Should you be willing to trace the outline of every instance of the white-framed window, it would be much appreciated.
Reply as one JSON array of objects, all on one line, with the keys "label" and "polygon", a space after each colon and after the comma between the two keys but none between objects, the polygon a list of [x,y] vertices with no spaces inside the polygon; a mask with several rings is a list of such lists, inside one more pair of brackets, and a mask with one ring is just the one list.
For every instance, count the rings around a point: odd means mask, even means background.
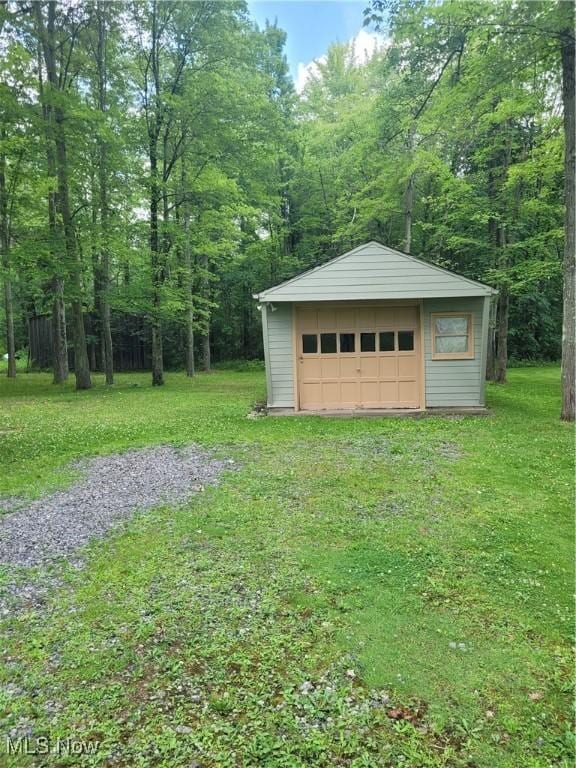
[{"label": "white-framed window", "polygon": [[473,313],[447,312],[448,313],[432,313],[431,318],[431,327],[432,359],[440,360],[459,359],[474,359]]}]

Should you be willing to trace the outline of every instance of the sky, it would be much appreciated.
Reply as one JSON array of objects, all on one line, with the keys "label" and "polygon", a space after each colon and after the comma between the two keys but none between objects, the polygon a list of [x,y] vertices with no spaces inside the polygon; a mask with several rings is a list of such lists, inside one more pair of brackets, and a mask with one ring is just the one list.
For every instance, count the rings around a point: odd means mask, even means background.
[{"label": "sky", "polygon": [[272,24],[276,18],[279,26],[287,32],[286,54],[292,75],[298,90],[301,90],[310,69],[309,64],[324,54],[332,42],[347,42],[359,36],[356,47],[363,50],[367,47],[372,50],[376,37],[362,29],[363,9],[369,4],[367,0],[248,0],[248,7],[252,17],[262,28],[268,18]]}]

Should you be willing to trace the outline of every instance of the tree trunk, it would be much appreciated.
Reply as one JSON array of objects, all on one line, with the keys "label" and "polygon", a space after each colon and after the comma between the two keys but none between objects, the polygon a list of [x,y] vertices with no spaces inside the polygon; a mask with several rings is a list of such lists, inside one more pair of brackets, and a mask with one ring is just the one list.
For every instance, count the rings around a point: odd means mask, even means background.
[{"label": "tree trunk", "polygon": [[182,158],[182,184],[183,206],[183,230],[184,234],[183,255],[185,278],[186,307],[185,312],[186,352],[186,375],[192,378],[195,374],[194,345],[194,295],[192,255],[190,241],[190,226],[191,216],[189,191],[187,187],[187,177],[185,165],[185,158]]},{"label": "tree trunk", "polygon": [[403,245],[405,253],[410,254],[411,252],[412,228],[413,204],[414,198],[414,174],[411,174],[408,181],[404,197],[404,240]]},{"label": "tree trunk", "polygon": [[[496,212],[498,205],[498,175],[501,170],[501,159],[498,151],[493,151],[488,161],[487,174],[487,193],[491,210],[488,222],[488,241],[494,249],[494,261],[497,261],[500,233],[500,223]],[[499,296],[491,306],[489,343],[488,347],[486,379],[490,381],[496,381],[496,366],[497,332]],[[497,140],[498,126],[494,125],[489,128],[489,137],[495,147]],[[493,98],[491,107],[495,110],[499,102],[498,98]]]},{"label": "tree trunk", "polygon": [[194,315],[192,305],[186,311],[186,375],[189,377],[195,377],[194,345]]},{"label": "tree trunk", "polygon": [[[74,370],[76,381],[76,389],[87,389],[91,387],[91,381],[83,317],[82,294],[82,265],[77,247],[69,196],[67,149],[64,127],[64,111],[60,101],[53,107],[54,121],[54,136],[56,165],[58,184],[58,209],[62,220],[68,265],[72,275],[74,294],[71,305],[72,307],[74,334]],[[45,27],[40,3],[34,3],[38,31],[42,44],[48,80],[55,94],[60,90],[56,67],[54,30],[56,9],[54,3],[48,4],[48,21]]]},{"label": "tree trunk", "polygon": [[16,378],[16,373],[15,342],[14,333],[13,307],[12,292],[12,286],[8,271],[9,267],[8,261],[3,258],[3,267],[6,271],[4,282],[4,296],[6,329],[6,335],[8,362],[7,374],[8,378]]},{"label": "tree trunk", "polygon": [[[491,308],[491,322],[489,328],[489,334],[486,377],[487,381],[496,381],[496,330],[498,319],[498,315],[499,297]],[[492,215],[488,222],[488,228],[489,240],[497,249],[498,245],[498,222]],[[488,181],[488,194],[494,206],[495,192],[495,183],[493,170],[489,166]]]},{"label": "tree trunk", "polygon": [[[102,290],[101,283],[101,274],[99,246],[100,241],[99,232],[99,217],[98,194],[93,172],[91,175],[91,235],[90,239],[92,266],[92,274],[94,305],[94,316],[91,320],[90,334],[98,339],[99,355],[99,361],[97,358],[96,363],[100,362],[100,367],[94,364],[94,355],[90,349],[91,371],[103,370],[104,359],[100,317],[101,316],[100,305],[100,299]],[[95,167],[98,161],[94,159],[93,164]],[[91,343],[91,348],[95,345]]]},{"label": "tree trunk", "polygon": [[[73,318],[74,336],[74,371],[76,382],[76,389],[81,390],[88,389],[92,386],[84,325],[82,300],[75,298],[71,304]],[[74,286],[76,294],[80,293],[82,289],[81,280],[75,279]]]},{"label": "tree trunk", "polygon": [[74,371],[76,382],[76,389],[81,390],[91,388],[91,382],[84,322],[82,296],[83,292],[82,277],[82,266],[76,243],[76,237],[70,208],[69,197],[67,153],[64,135],[63,125],[64,117],[61,109],[55,109],[56,131],[56,152],[58,176],[58,200],[63,223],[66,251],[72,274],[74,294],[71,304],[74,330]]},{"label": "tree trunk", "polygon": [[210,326],[208,321],[207,323],[205,332],[202,336],[202,367],[205,372],[211,372],[211,362],[210,339]]},{"label": "tree trunk", "polygon": [[575,348],[576,318],[575,314],[576,246],[575,238],[576,218],[576,97],[574,18],[574,7],[571,1],[562,3],[563,8],[568,11],[570,22],[562,37],[562,84],[564,115],[565,155],[565,236],[563,270],[563,325],[562,348],[562,398],[561,419],[570,422],[575,420],[576,403],[575,370],[576,363]]},{"label": "tree trunk", "polygon": [[[8,363],[7,377],[16,378],[16,372],[13,302],[10,268],[10,224],[8,210],[8,194],[6,182],[6,157],[3,153],[0,157],[0,239],[1,265],[3,269],[5,322]],[[3,127],[0,132],[0,139],[5,140],[7,131]]]},{"label": "tree trunk", "polygon": [[499,383],[505,383],[507,372],[507,344],[509,317],[509,293],[507,287],[501,287],[498,302],[497,335],[497,351],[494,380]]},{"label": "tree trunk", "polygon": [[95,342],[90,344],[89,353],[90,367],[91,371],[97,371],[97,363],[96,346]]},{"label": "tree trunk", "polygon": [[163,272],[161,262],[158,223],[158,206],[160,199],[160,191],[158,163],[158,144],[162,123],[158,42],[157,9],[157,2],[153,1],[152,7],[151,53],[150,57],[154,86],[154,97],[155,107],[149,133],[150,191],[150,244],[152,291],[152,315],[151,319],[152,333],[152,386],[160,386],[164,385],[163,355],[161,314],[161,293]]},{"label": "tree trunk", "polygon": [[160,386],[164,384],[162,337],[162,331],[160,314],[161,306],[161,273],[158,232],[158,200],[159,188],[157,175],[158,171],[157,164],[156,143],[152,140],[150,144],[151,193],[150,202],[150,243],[152,278],[152,316],[151,320],[152,332],[152,386]]},{"label": "tree trunk", "polygon": [[[405,190],[403,203],[404,231],[403,248],[406,253],[410,254],[412,245],[412,232],[415,178],[415,173],[412,171],[407,181]],[[406,156],[411,164],[414,159],[414,150],[416,127],[416,121],[413,120],[408,131],[406,138]]]},{"label": "tree trunk", "polygon": [[494,334],[493,329],[489,326],[489,332],[487,350],[486,381],[495,381],[495,351]]},{"label": "tree trunk", "polygon": [[[65,301],[64,296],[64,280],[60,274],[55,274],[52,279],[53,300],[52,305],[52,347],[53,369],[53,383],[60,384],[67,380],[69,375],[67,329]],[[57,206],[57,193],[52,189],[48,194],[48,207],[49,229],[51,233],[51,244],[52,256],[55,264],[57,256],[55,250],[55,242],[61,242],[56,214]],[[47,158],[48,162],[48,172],[51,177],[55,177],[55,163],[54,154],[50,145]]]},{"label": "tree trunk", "polygon": [[[52,303],[52,352],[53,384],[60,384],[67,380],[69,374],[66,319],[64,296],[64,282],[61,274],[55,273],[51,281]],[[40,99],[42,104],[42,113],[45,131],[45,139],[47,170],[48,177],[52,179],[56,176],[56,163],[53,144],[53,118],[52,107],[46,101],[44,97],[44,87],[42,75],[41,51],[39,46],[38,51],[38,79]],[[57,218],[57,191],[50,189],[47,196],[48,212],[48,222],[50,238],[50,251],[53,265],[56,266],[58,259],[56,252],[56,244],[60,242]]]},{"label": "tree trunk", "polygon": [[[506,225],[506,217],[507,211],[504,202],[499,198],[502,187],[506,182],[511,159],[511,144],[507,140],[503,149],[501,148],[492,156],[488,171],[488,194],[493,211],[488,223],[489,234],[495,249],[495,256],[500,270],[504,271],[508,266],[508,259],[507,246],[509,241]],[[496,382],[505,383],[507,376],[507,340],[509,321],[509,292],[508,287],[504,282],[499,288],[499,294],[497,304],[497,310],[493,366],[491,366],[488,358],[487,377]],[[502,125],[494,126],[495,142],[502,129]]]},{"label": "tree trunk", "polygon": [[149,149],[151,181],[150,194],[150,243],[152,278],[152,316],[151,320],[152,332],[152,386],[160,386],[164,385],[162,336],[162,331],[160,314],[161,306],[161,272],[158,229],[158,208],[159,192],[157,154],[157,141],[151,137]]},{"label": "tree trunk", "polygon": [[53,383],[57,384],[62,383],[67,380],[69,373],[68,358],[67,335],[63,282],[60,277],[54,276],[52,280],[52,290],[54,298],[52,304],[52,347],[53,369]]},{"label": "tree trunk", "polygon": [[495,381],[495,336],[496,316],[498,300],[491,299],[488,328],[487,360],[486,373],[486,380],[491,381]]},{"label": "tree trunk", "polygon": [[201,267],[202,273],[200,289],[200,294],[205,302],[206,319],[204,323],[204,328],[201,339],[202,357],[202,368],[205,372],[209,372],[211,368],[210,337],[210,308],[209,304],[210,294],[210,284],[208,272],[209,268],[209,261],[207,255],[201,256]]},{"label": "tree trunk", "polygon": [[[110,259],[109,236],[107,156],[107,143],[100,135],[98,140],[99,148],[98,173],[100,220],[100,246],[99,283],[99,307],[102,343],[102,364],[107,385],[113,385],[113,346],[111,330],[111,322],[109,298],[110,288]],[[107,80],[106,57],[106,28],[104,3],[97,2],[98,28],[97,60],[98,76],[98,105],[101,112],[106,114],[106,88]]]},{"label": "tree trunk", "polygon": [[[494,380],[499,383],[505,383],[507,371],[507,343],[509,320],[509,291],[507,285],[502,285],[499,290],[497,315],[496,348],[496,354]],[[507,264],[507,259],[505,250],[507,242],[506,231],[503,224],[499,223],[497,233],[498,247],[501,253],[500,262],[500,266],[503,267]]]},{"label": "tree trunk", "polygon": [[253,302],[252,293],[247,285],[244,285],[242,292],[242,347],[244,359],[249,359],[251,352],[251,310]]}]

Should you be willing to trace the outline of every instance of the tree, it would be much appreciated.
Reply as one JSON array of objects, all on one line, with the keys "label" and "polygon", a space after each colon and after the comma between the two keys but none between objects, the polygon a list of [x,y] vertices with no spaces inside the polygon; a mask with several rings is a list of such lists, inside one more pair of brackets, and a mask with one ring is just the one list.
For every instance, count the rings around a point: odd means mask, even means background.
[{"label": "tree", "polygon": [[[100,249],[97,273],[96,295],[95,299],[99,311],[102,339],[102,353],[106,384],[113,385],[113,353],[109,297],[110,289],[110,243],[109,222],[108,145],[106,134],[108,126],[104,123],[98,135],[98,183],[99,237]],[[96,7],[97,39],[94,52],[97,76],[97,99],[98,109],[105,121],[108,107],[107,100],[108,72],[107,61],[109,16],[106,3],[98,1]]]},{"label": "tree", "polygon": [[250,22],[242,2],[218,2],[66,3],[4,4],[0,1],[2,84],[0,88],[0,196],[2,319],[7,324],[9,353],[26,345],[26,322],[52,312],[55,382],[67,376],[67,316],[80,367],[102,368],[112,382],[113,360],[137,349],[141,365],[153,340],[153,385],[162,384],[165,365],[195,373],[195,355],[203,368],[222,358],[261,356],[260,321],[252,294],[372,238],[499,288],[494,377],[505,379],[507,358],[558,359],[561,348],[563,262],[565,267],[565,393],[570,393],[571,282],[573,221],[564,222],[563,185],[570,183],[570,146],[563,159],[564,135],[570,136],[570,110],[561,107],[570,101],[570,65],[561,85],[561,61],[571,61],[569,4],[533,2],[386,3],[392,33],[368,60],[360,64],[354,46],[335,44],[319,63],[303,94],[296,96],[284,54],[286,36],[274,23],[260,30]]},{"label": "tree", "polygon": [[33,4],[37,33],[42,49],[49,90],[43,94],[48,107],[47,119],[53,115],[54,121],[49,120],[49,137],[53,140],[58,189],[56,208],[62,223],[68,268],[73,282],[72,310],[74,322],[74,370],[77,389],[87,389],[91,387],[91,379],[87,352],[82,300],[83,291],[82,282],[82,265],[77,246],[73,214],[70,203],[69,171],[65,121],[66,90],[73,75],[69,70],[69,64],[82,23],[74,19],[67,32],[68,58],[58,71],[56,28],[56,4],[52,1],[48,3],[47,17],[45,19],[41,0],[36,0]]},{"label": "tree", "polygon": [[191,243],[191,206],[190,191],[188,187],[187,161],[182,157],[181,167],[182,207],[182,221],[183,247],[182,245],[185,291],[185,324],[186,346],[185,368],[187,376],[191,377],[195,376],[194,342],[194,333],[195,329],[194,318],[194,280],[193,261]]},{"label": "tree", "polygon": [[[152,379],[154,387],[164,383],[163,369],[162,336],[163,293],[167,275],[168,256],[173,242],[170,232],[170,214],[173,208],[169,201],[171,176],[187,145],[187,139],[193,115],[187,104],[195,74],[213,70],[221,58],[221,47],[227,25],[238,9],[237,5],[203,1],[193,4],[153,1],[135,8],[135,22],[139,31],[135,43],[139,60],[139,91],[145,119],[149,168],[149,241],[152,289],[151,325],[152,329]],[[144,29],[148,35],[145,40],[141,33]]]},{"label": "tree", "polygon": [[564,165],[565,185],[565,220],[563,314],[562,375],[562,400],[561,419],[567,421],[574,421],[576,409],[576,389],[575,382],[576,370],[575,342],[576,324],[575,306],[576,218],[576,99],[574,15],[574,4],[569,0],[563,0],[560,5],[566,20],[566,26],[562,29],[561,42],[563,103],[565,145],[565,161]]},{"label": "tree", "polygon": [[[0,237],[1,265],[4,273],[3,277],[4,287],[4,302],[6,322],[6,337],[8,360],[7,374],[9,378],[16,378],[15,342],[14,337],[14,314],[12,292],[12,283],[10,257],[10,248],[11,232],[8,200],[9,196],[6,177],[6,170],[7,162],[5,152],[0,148]],[[0,130],[0,143],[4,143],[6,139],[6,130],[4,126]]]},{"label": "tree", "polygon": [[[6,323],[6,337],[8,360],[7,377],[16,378],[16,368],[14,328],[12,286],[10,255],[10,242],[11,238],[9,208],[9,196],[7,182],[7,160],[4,145],[7,139],[6,130],[6,120],[4,116],[0,130],[0,241],[1,265],[4,273],[3,277],[4,287],[4,304]],[[0,34],[2,31],[6,16],[6,2],[0,6]]]},{"label": "tree", "polygon": [[[448,49],[451,40],[460,35],[469,41],[457,57],[456,79],[460,80],[461,66],[467,58],[479,57],[476,72],[477,93],[489,92],[499,106],[498,91],[502,85],[515,81],[527,85],[533,72],[546,72],[548,92],[554,93],[557,86],[557,72],[561,63],[563,78],[562,94],[564,118],[565,170],[564,278],[563,387],[563,401],[562,418],[570,418],[574,411],[574,155],[574,7],[572,2],[549,3],[545,2],[515,3],[505,0],[495,3],[436,3],[401,4],[387,0],[373,0],[365,12],[366,23],[381,26],[385,17],[389,13],[392,28],[405,39],[411,38],[409,49],[413,48],[414,39],[426,41],[447,54],[436,78],[433,91],[446,74],[454,80],[453,58]],[[497,380],[505,380],[506,351],[508,339],[509,287],[506,279],[500,286],[498,332],[500,343],[495,374]],[[507,278],[507,270],[516,266],[507,262],[511,245],[504,222],[500,219],[494,229],[500,274]],[[492,58],[496,51],[501,55]]]},{"label": "tree", "polygon": [[[23,159],[26,150],[30,148],[23,133],[29,119],[23,101],[24,85],[17,80],[22,68],[22,58],[16,46],[8,45],[2,64],[2,80],[0,84],[0,265],[3,274],[6,344],[8,360],[7,377],[16,378],[16,353],[13,286],[14,272],[12,257],[13,221],[17,203],[17,194],[23,179]],[[0,34],[9,17],[7,4],[3,3],[0,7]]]},{"label": "tree", "polygon": [[66,313],[64,294],[64,271],[58,252],[62,244],[61,226],[57,216],[57,193],[53,185],[53,180],[56,176],[56,166],[55,151],[53,141],[53,126],[54,118],[52,106],[45,93],[40,41],[37,45],[38,65],[38,90],[44,127],[43,135],[46,159],[46,170],[50,183],[47,193],[47,208],[52,275],[50,282],[50,288],[52,295],[52,343],[53,383],[58,384],[67,380],[69,374]]}]

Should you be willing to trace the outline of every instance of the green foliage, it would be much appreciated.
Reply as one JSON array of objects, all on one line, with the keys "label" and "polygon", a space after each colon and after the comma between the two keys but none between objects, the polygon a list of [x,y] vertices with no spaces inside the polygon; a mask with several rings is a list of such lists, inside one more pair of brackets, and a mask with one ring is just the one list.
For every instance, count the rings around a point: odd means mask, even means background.
[{"label": "green foliage", "polygon": [[[389,25],[389,39],[366,65],[355,64],[351,47],[335,44],[304,92],[299,129],[301,152],[291,185],[295,224],[295,251],[300,267],[310,266],[371,238],[401,249],[406,247],[406,196],[409,183],[413,186],[411,253],[469,277],[509,289],[512,296],[509,348],[514,357],[557,355],[561,321],[562,185],[562,127],[558,109],[560,96],[558,46],[545,35],[557,25],[553,6],[540,3],[386,3],[374,2],[366,23],[374,23],[374,14]],[[530,333],[526,333],[525,315],[518,327],[519,303],[535,312],[529,318]],[[504,248],[497,244],[497,230],[503,233]],[[529,298],[544,297],[545,302],[527,302]]]},{"label": "green foliage", "polygon": [[[274,25],[258,31],[247,17],[243,3],[159,3],[152,1],[135,5],[91,2],[80,8],[56,5],[55,36],[68,60],[65,87],[56,94],[49,89],[43,72],[44,104],[65,107],[70,191],[84,280],[83,307],[97,312],[102,253],[108,252],[110,278],[106,297],[113,309],[184,326],[187,309],[193,302],[195,330],[203,334],[229,288],[233,290],[239,271],[249,284],[234,312],[244,312],[256,286],[270,279],[269,263],[283,259],[286,224],[284,220],[286,171],[291,155],[291,117],[295,96],[283,51],[286,35]],[[53,296],[49,290],[55,273],[66,279],[69,273],[60,226],[49,232],[46,200],[57,181],[46,174],[47,139],[41,113],[38,74],[35,69],[39,42],[28,12],[16,13],[11,5],[3,16],[4,32],[0,110],[8,132],[0,137],[0,153],[8,159],[11,221],[11,270],[16,314],[50,313]],[[150,170],[146,162],[150,128],[160,120],[158,193],[160,207],[161,279],[151,264],[149,214]],[[147,47],[153,23],[159,31],[159,104],[153,100],[151,59]],[[98,82],[99,18],[105,18],[105,102],[101,109]],[[100,226],[101,147],[106,151],[104,174],[107,191],[106,228]],[[253,357],[260,349],[254,317],[243,346]],[[26,326],[17,323],[17,346],[25,343]],[[64,283],[66,301],[74,298],[71,281]],[[183,231],[184,208],[189,207],[190,229]],[[226,358],[238,353],[238,341],[233,339],[234,348],[222,353]],[[191,251],[191,267],[185,265],[184,249]],[[260,236],[265,226],[270,236],[265,240]],[[221,336],[217,317],[215,337]]]},{"label": "green foliage", "polygon": [[[407,246],[407,210],[412,218],[410,252],[450,269],[510,290],[510,354],[516,358],[557,356],[560,334],[563,153],[556,32],[563,19],[554,4],[497,2],[419,3],[373,2],[365,16],[368,24],[388,25],[388,36],[368,62],[360,64],[351,45],[332,45],[301,95],[295,94],[284,52],[287,35],[274,24],[258,29],[250,20],[242,3],[148,1],[137,4],[91,2],[72,8],[57,3],[56,37],[69,57],[65,90],[45,93],[45,104],[58,99],[65,108],[71,198],[83,273],[83,306],[96,311],[101,253],[109,254],[110,280],[106,297],[113,308],[184,329],[192,305],[194,330],[201,335],[210,330],[216,359],[261,356],[260,320],[251,295],[371,238],[405,250]],[[53,275],[65,278],[65,300],[74,298],[60,230],[48,231],[46,197],[57,181],[47,174],[46,141],[36,68],[37,42],[30,15],[10,4],[4,15],[0,109],[7,132],[0,139],[0,156],[6,156],[10,191],[11,267],[18,347],[27,343],[24,315],[51,312]],[[160,122],[157,188],[161,252],[157,268],[151,265],[149,138],[157,117]],[[98,21],[103,13],[107,32],[105,109],[98,107]],[[159,25],[159,103],[155,102],[149,45],[154,17]],[[100,227],[100,147],[106,150],[107,217],[105,231]]]}]

